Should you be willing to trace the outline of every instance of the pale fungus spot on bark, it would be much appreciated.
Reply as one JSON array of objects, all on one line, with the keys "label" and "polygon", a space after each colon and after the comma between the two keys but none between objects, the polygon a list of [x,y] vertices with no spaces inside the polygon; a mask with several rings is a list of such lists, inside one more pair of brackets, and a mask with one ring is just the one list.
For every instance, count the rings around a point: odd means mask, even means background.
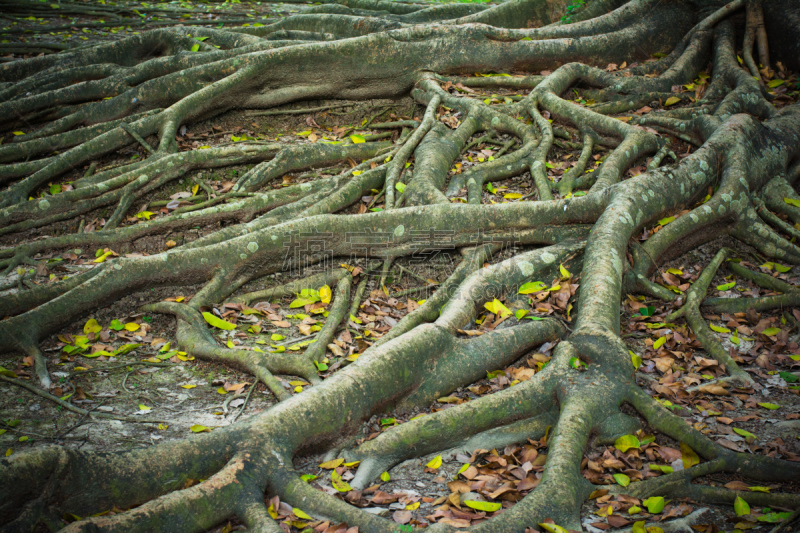
[{"label": "pale fungus spot on bark", "polygon": [[257,243],[255,242],[250,242],[249,244],[248,242],[247,248],[251,253],[255,253],[259,248]]},{"label": "pale fungus spot on bark", "polygon": [[534,268],[533,264],[527,261],[520,261],[517,266],[520,270],[524,276],[531,276],[534,272]]},{"label": "pale fungus spot on bark", "polygon": [[405,233],[405,229],[403,225],[400,225],[396,227],[394,231],[394,235],[399,237],[403,235]]},{"label": "pale fungus spot on bark", "polygon": [[208,263],[208,259],[204,257],[200,259],[201,263],[202,264],[206,264]]},{"label": "pale fungus spot on bark", "polygon": [[543,252],[541,256],[543,262],[547,264],[551,264],[555,262],[557,258],[555,255],[549,252]]},{"label": "pale fungus spot on bark", "polygon": [[48,200],[44,199],[39,202],[38,207],[41,210],[47,210],[50,206],[50,204]]},{"label": "pale fungus spot on bark", "polygon": [[630,213],[626,211],[624,214],[627,220],[630,225],[634,225],[634,220]]},{"label": "pale fungus spot on bark", "polygon": [[247,254],[243,253],[241,253],[240,256],[241,259],[247,259]]}]

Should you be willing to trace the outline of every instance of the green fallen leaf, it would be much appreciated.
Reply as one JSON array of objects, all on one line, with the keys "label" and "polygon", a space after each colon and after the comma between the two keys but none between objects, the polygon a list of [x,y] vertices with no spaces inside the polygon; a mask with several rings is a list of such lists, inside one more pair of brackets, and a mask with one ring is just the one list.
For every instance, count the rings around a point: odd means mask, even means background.
[{"label": "green fallen leaf", "polygon": [[478,501],[466,500],[461,502],[468,507],[481,511],[492,513],[498,510],[501,508],[501,504],[496,502],[488,502]]},{"label": "green fallen leaf", "polygon": [[764,402],[763,402],[756,404],[764,408],[771,410],[776,410],[780,408],[780,406],[776,404],[772,403]]},{"label": "green fallen leaf", "polygon": [[331,470],[331,478],[332,484],[335,489],[340,492],[348,492],[352,489],[350,485],[345,481],[342,478],[335,470]]},{"label": "green fallen leaf", "polygon": [[576,369],[588,368],[588,365],[583,361],[576,357],[572,357],[569,361],[569,366]]},{"label": "green fallen leaf", "polygon": [[660,496],[655,496],[647,499],[642,502],[651,514],[657,514],[661,512],[664,508],[666,504],[665,499]]},{"label": "green fallen leaf", "polygon": [[653,306],[647,306],[639,309],[639,312],[640,316],[653,316],[655,312],[655,307]]},{"label": "green fallen leaf", "polygon": [[619,473],[617,473],[612,476],[616,482],[620,485],[624,487],[627,487],[630,483],[630,479],[627,475]]},{"label": "green fallen leaf", "polygon": [[519,294],[528,294],[533,293],[540,292],[547,289],[547,285],[540,281],[526,283],[521,286],[518,291]]},{"label": "green fallen leaf", "polygon": [[203,312],[202,314],[207,323],[219,329],[228,330],[232,330],[236,328],[236,325],[226,321],[216,316],[209,312]]},{"label": "green fallen leaf", "polygon": [[551,533],[569,533],[567,529],[564,528],[555,524],[543,523],[539,523],[538,526],[542,528]]},{"label": "green fallen leaf", "polygon": [[629,351],[631,358],[632,363],[635,369],[638,369],[642,364],[642,360],[640,356],[631,351]]},{"label": "green fallen leaf", "polygon": [[614,447],[621,451],[621,452],[625,452],[630,449],[634,448],[638,449],[641,445],[639,439],[634,435],[625,435],[618,438],[614,443]]},{"label": "green fallen leaf", "polygon": [[654,342],[653,347],[654,350],[658,350],[659,348],[665,344],[666,340],[667,340],[665,336],[659,338]]},{"label": "green fallen leaf", "polygon": [[308,298],[301,298],[303,297],[293,300],[290,304],[290,308],[300,308],[314,303],[316,302],[312,299]]},{"label": "green fallen leaf", "polygon": [[719,285],[716,288],[721,291],[726,291],[732,289],[737,284],[734,282],[730,282],[725,284]]},{"label": "green fallen leaf", "polygon": [[648,469],[655,471],[659,471],[666,474],[674,473],[674,469],[670,466],[664,465],[650,464]]},{"label": "green fallen leaf", "polygon": [[1,366],[0,367],[0,375],[2,375],[11,378],[18,378],[17,374],[12,371],[8,370]]},{"label": "green fallen leaf", "polygon": [[297,508],[292,508],[292,511],[294,515],[298,518],[305,520],[312,520],[312,517],[307,514],[301,510]]},{"label": "green fallen leaf", "polygon": [[733,506],[737,516],[742,516],[750,514],[750,507],[745,500],[744,501],[741,497],[737,496]]},{"label": "green fallen leaf", "polygon": [[781,522],[789,518],[792,513],[788,512],[770,512],[757,517],[758,521],[769,523],[774,523]]},{"label": "green fallen leaf", "polygon": [[674,216],[670,216],[670,217],[663,218],[658,221],[658,224],[663,226],[668,224],[674,221],[675,217]]},{"label": "green fallen leaf", "polygon": [[789,372],[782,371],[778,373],[780,374],[779,375],[782,379],[788,383],[794,383],[800,381],[800,378]]},{"label": "green fallen leaf", "polygon": [[384,472],[380,475],[380,479],[384,482],[389,482],[391,479],[391,477],[389,473],[388,472]]},{"label": "green fallen leaf", "polygon": [[734,432],[743,437],[745,437],[745,439],[749,439],[758,440],[757,436],[745,430],[738,428],[733,428]]},{"label": "green fallen leaf", "polygon": [[775,327],[771,327],[773,328],[768,328],[763,331],[762,333],[767,336],[772,336],[777,335],[780,331],[780,329]]},{"label": "green fallen leaf", "polygon": [[784,197],[784,201],[788,204],[796,207],[800,207],[800,200]]},{"label": "green fallen leaf", "polygon": [[141,344],[139,343],[134,343],[132,344],[125,344],[123,345],[115,351],[115,355],[124,355],[141,346]]}]

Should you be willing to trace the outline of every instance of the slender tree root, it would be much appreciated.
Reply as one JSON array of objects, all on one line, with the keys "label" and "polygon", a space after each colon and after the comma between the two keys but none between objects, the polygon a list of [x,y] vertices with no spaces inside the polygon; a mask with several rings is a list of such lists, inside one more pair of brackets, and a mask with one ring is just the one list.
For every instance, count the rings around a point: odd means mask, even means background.
[{"label": "slender tree root", "polygon": [[710,284],[717,270],[729,255],[729,249],[722,249],[715,256],[686,294],[686,301],[680,309],[667,317],[666,321],[670,322],[680,317],[684,317],[692,330],[710,355],[719,362],[721,368],[729,373],[728,380],[742,386],[751,386],[753,381],[749,374],[740,368],[723,347],[706,323],[700,312],[700,307]]},{"label": "slender tree root", "polygon": [[[702,460],[696,466],[628,485],[623,492],[638,497],[661,495],[730,504],[739,496],[755,506],[797,507],[797,494],[740,492],[700,484],[701,477],[722,471],[769,482],[792,482],[800,475],[798,464],[723,448],[640,389],[627,347],[620,337],[621,295],[636,290],[672,300],[673,294],[649,279],[661,261],[728,233],[775,261],[800,263],[800,248],[791,241],[800,212],[783,198],[799,199],[792,185],[800,175],[800,106],[772,100],[753,75],[771,79],[765,29],[770,11],[754,0],[676,2],[595,0],[558,23],[567,1],[511,0],[496,6],[414,4],[365,0],[328,0],[299,15],[234,30],[191,27],[157,30],[86,48],[0,64],[0,111],[11,117],[3,131],[25,128],[26,134],[0,148],[0,235],[7,236],[108,208],[103,231],[59,235],[0,250],[0,266],[8,272],[58,250],[117,246],[167,230],[216,224],[221,227],[202,238],[150,255],[109,258],[91,270],[42,286],[24,272],[14,282],[21,290],[0,301],[0,349],[34,356],[39,380],[50,381],[39,342],[96,308],[148,287],[204,283],[189,303],[149,302],[144,310],[177,315],[177,344],[197,358],[237,367],[264,383],[280,402],[231,426],[142,449],[102,453],[44,446],[0,460],[0,522],[8,531],[62,528],[64,512],[87,518],[70,523],[64,531],[204,531],[235,515],[252,531],[283,532],[264,502],[272,496],[313,516],[342,522],[365,533],[395,533],[398,523],[361,510],[304,482],[293,464],[311,449],[362,461],[352,485],[362,488],[398,462],[431,453],[499,447],[546,435],[546,466],[535,488],[512,506],[470,527],[471,532],[520,533],[550,518],[563,528],[580,529],[580,509],[595,488],[580,472],[587,445],[609,443],[640,428],[639,418],[625,414],[631,406],[657,431],[692,448]],[[417,243],[432,231],[448,230],[448,245],[461,250],[463,260],[424,302],[345,366],[320,375],[318,366],[340,328],[353,329],[370,281],[365,272],[351,297],[353,277],[348,269],[333,269],[266,290],[239,291],[248,283],[278,272],[366,257],[372,270],[416,253],[436,251],[444,245]],[[422,120],[371,114],[360,130],[366,142],[242,143],[180,153],[176,133],[202,120],[239,108],[272,115],[299,101],[390,99],[409,95],[426,108]],[[228,301],[245,306],[332,286],[327,319],[318,332],[283,344],[312,340],[304,354],[223,346],[200,312]],[[780,295],[723,300],[704,298],[713,277],[729,252],[722,249],[701,274],[670,321],[683,315],[701,344],[740,385],[752,383],[708,328],[699,309],[736,310],[800,304],[798,288],[730,263],[730,271]],[[516,360],[543,343],[558,343],[548,365],[514,387],[405,422],[352,449],[364,422],[384,412],[418,410]],[[129,210],[189,170],[255,163],[229,193],[216,196],[208,185],[185,206],[149,221],[128,225]],[[711,59],[713,78],[698,101],[626,121],[606,116],[672,94],[672,86],[690,84]],[[580,292],[555,294],[573,314],[530,321],[516,311],[535,309],[538,298],[518,294],[522,284],[558,280]],[[533,186],[519,201],[483,204],[485,184],[530,172]],[[493,161],[452,169],[459,157],[484,142],[498,149]],[[128,18],[129,6],[93,6],[63,0],[61,9]],[[581,151],[576,165],[555,182],[547,164],[562,155],[557,148]],[[698,146],[676,159],[668,143],[643,126],[652,126]],[[278,177],[307,168],[306,182],[279,190],[263,190]],[[130,145],[147,159],[108,165],[102,157]],[[384,194],[385,210],[354,215],[346,208],[371,195],[375,206]],[[299,376],[314,385],[294,395],[276,375]],[[92,164],[69,191],[48,194],[78,169]],[[665,217],[677,217],[640,245],[629,244]],[[599,147],[610,148],[599,168],[584,172]],[[731,15],[746,8],[744,35],[737,36]],[[495,106],[491,92],[526,90]],[[565,98],[574,91],[600,103],[587,107]],[[685,529],[698,518],[694,514],[667,527]],[[631,68],[603,70],[604,64],[641,63]],[[25,1],[24,7],[44,15],[48,7]],[[626,176],[653,155],[645,173]],[[431,533],[451,531],[445,522],[429,526]],[[450,202],[466,188],[468,203]],[[170,18],[183,11],[155,6]],[[291,112],[315,113],[313,103]],[[470,76],[509,71],[524,75]],[[742,43],[744,70],[735,57]],[[115,515],[92,516],[116,507]]]}]

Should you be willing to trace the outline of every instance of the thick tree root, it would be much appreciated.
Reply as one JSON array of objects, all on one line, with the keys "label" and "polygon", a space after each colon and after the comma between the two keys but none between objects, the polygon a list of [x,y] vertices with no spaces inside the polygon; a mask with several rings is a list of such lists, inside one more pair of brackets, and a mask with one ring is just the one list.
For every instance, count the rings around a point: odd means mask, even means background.
[{"label": "thick tree root", "polygon": [[[340,0],[278,22],[235,31],[203,29],[171,30],[159,30],[91,48],[0,65],[0,110],[19,112],[8,128],[25,120],[35,131],[0,149],[0,181],[11,183],[0,198],[0,235],[37,228],[103,207],[114,207],[104,231],[55,237],[2,250],[0,266],[10,270],[55,249],[115,245],[168,229],[233,221],[210,235],[149,257],[118,257],[65,280],[28,289],[2,299],[0,349],[34,355],[39,380],[50,381],[38,342],[98,306],[153,285],[205,284],[188,304],[158,302],[143,309],[178,316],[177,343],[194,357],[233,365],[263,381],[281,402],[251,418],[183,441],[109,454],[45,447],[3,459],[0,468],[0,520],[9,531],[58,526],[64,512],[91,517],[69,524],[67,531],[203,531],[234,515],[253,531],[282,532],[263,502],[271,494],[315,517],[338,520],[367,533],[394,533],[396,523],[363,511],[308,485],[293,468],[293,459],[310,449],[345,450],[363,421],[384,411],[418,409],[513,362],[541,343],[559,341],[551,361],[532,378],[500,392],[406,422],[343,454],[362,463],[352,485],[363,488],[393,464],[430,453],[501,446],[548,434],[546,467],[538,485],[515,505],[469,529],[476,532],[522,532],[549,517],[565,528],[580,529],[580,507],[595,488],[580,473],[589,442],[610,443],[640,425],[622,409],[630,405],[656,430],[692,448],[703,462],[685,470],[631,484],[624,491],[639,498],[657,494],[730,504],[740,493],[692,482],[710,473],[727,472],[769,481],[793,481],[800,467],[771,457],[731,452],[684,422],[638,388],[628,349],[619,336],[621,294],[636,289],[668,299],[673,295],[648,279],[661,261],[726,232],[776,260],[800,263],[800,249],[783,235],[796,236],[779,215],[799,222],[800,211],[786,203],[798,174],[800,106],[773,107],[754,76],[754,46],[764,67],[769,65],[761,2],[681,2],[598,0],[578,12],[571,24],[527,27],[553,21],[566,3],[513,0],[491,8]],[[448,244],[462,249],[463,260],[427,301],[340,370],[321,380],[317,367],[340,328],[359,310],[369,283],[366,274],[350,298],[353,276],[341,268],[280,286],[236,295],[252,279],[336,257],[367,256],[388,275],[392,263],[421,250],[413,238],[431,230],[450,230]],[[378,133],[362,143],[245,144],[179,153],[175,137],[180,127],[235,108],[270,109],[302,100],[388,98],[410,94],[427,108],[422,119],[378,125],[405,130],[398,143],[375,142],[393,133]],[[327,320],[306,352],[286,355],[222,347],[199,311],[227,300],[247,305],[325,286],[333,287]],[[125,226],[128,211],[137,201],[193,169],[255,163],[230,194],[206,200],[148,223]],[[531,321],[501,316],[480,335],[464,337],[488,303],[503,299],[513,311],[528,308],[519,286],[560,276],[581,287],[569,326],[554,318]],[[680,311],[698,339],[738,383],[751,383],[706,326],[700,311],[711,280],[729,252],[721,250],[688,292]],[[603,114],[631,108],[693,80],[711,57],[714,78],[704,97],[692,105],[626,123]],[[706,300],[705,308],[725,310],[796,305],[800,290],[730,263],[732,272],[782,295],[732,301]],[[149,154],[146,160],[88,173],[69,191],[50,196],[40,190],[74,169],[134,143]],[[531,201],[482,205],[484,184],[531,171]],[[336,176],[265,193],[263,187],[289,171],[338,165],[349,158],[363,161]],[[452,175],[453,163],[478,140],[501,147],[494,160]],[[670,146],[639,125],[652,125],[700,147],[671,166],[661,166]],[[581,149],[578,164],[555,183],[546,169],[555,146]],[[384,191],[386,210],[358,215],[336,214],[373,190]],[[529,93],[492,107],[463,89],[527,88]],[[732,13],[746,6],[745,67],[738,66]],[[797,494],[747,493],[751,505],[798,506]],[[672,50],[660,60],[615,73],[587,65],[638,60]],[[468,72],[554,69],[550,75],[461,77]],[[687,211],[639,246],[628,244],[660,219]],[[315,385],[292,396],[275,374],[300,376]],[[600,104],[587,108],[561,98],[577,85]],[[612,148],[596,172],[584,172],[596,147]],[[627,171],[654,155],[647,172],[625,180]],[[436,114],[443,105],[460,122],[449,129]],[[483,266],[504,245],[514,245],[512,256]],[[468,204],[449,202],[466,187]],[[111,516],[90,516],[115,507],[126,510]],[[324,233],[326,250],[311,246]],[[431,533],[449,531],[447,524],[434,524]],[[285,257],[291,246],[310,252]]]}]

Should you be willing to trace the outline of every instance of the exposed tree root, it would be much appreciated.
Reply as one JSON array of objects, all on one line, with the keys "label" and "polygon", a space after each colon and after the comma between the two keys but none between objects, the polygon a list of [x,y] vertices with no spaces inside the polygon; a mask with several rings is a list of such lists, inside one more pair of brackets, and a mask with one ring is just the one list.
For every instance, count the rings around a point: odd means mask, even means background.
[{"label": "exposed tree root", "polygon": [[[622,411],[631,407],[656,430],[691,447],[703,461],[698,466],[614,489],[638,497],[660,495],[731,504],[738,492],[692,482],[708,474],[725,471],[764,481],[796,481],[800,466],[773,457],[731,452],[656,402],[637,385],[628,348],[619,336],[621,296],[633,291],[673,300],[673,293],[649,279],[660,263],[726,232],[772,259],[800,265],[800,248],[792,242],[800,211],[783,199],[800,199],[792,186],[800,173],[800,105],[776,109],[765,96],[752,49],[764,68],[770,66],[762,2],[599,0],[576,12],[570,24],[556,23],[565,1],[513,0],[494,7],[338,0],[271,24],[233,31],[196,28],[162,29],[81,50],[0,65],[0,113],[15,113],[6,130],[26,121],[35,130],[0,149],[0,236],[44,227],[107,207],[111,213],[101,231],[54,236],[0,250],[0,265],[6,273],[41,260],[40,254],[75,248],[113,247],[168,230],[225,223],[208,235],[153,255],[110,258],[89,271],[39,286],[22,273],[0,305],[0,349],[33,356],[40,385],[52,385],[40,342],[91,310],[145,288],[203,283],[189,303],[153,302],[142,309],[177,316],[177,342],[189,355],[239,368],[264,383],[280,402],[259,414],[225,428],[149,448],[105,454],[50,447],[11,456],[0,461],[0,521],[5,532],[60,527],[63,512],[87,518],[69,524],[64,531],[203,531],[234,515],[251,531],[282,532],[264,501],[274,495],[315,517],[333,519],[368,533],[393,533],[398,525],[313,488],[294,470],[293,459],[313,448],[361,462],[352,486],[362,488],[400,461],[442,451],[500,447],[548,434],[546,467],[537,487],[505,511],[470,528],[474,532],[522,532],[549,517],[565,528],[580,529],[580,508],[596,487],[580,474],[584,452],[592,438],[607,444],[639,427],[639,420]],[[176,137],[182,126],[234,109],[267,110],[302,100],[388,98],[409,94],[426,109],[420,118],[402,117],[370,126],[382,131],[367,138],[312,139],[294,144],[246,142],[181,153]],[[337,335],[351,332],[373,272],[382,266],[379,288],[402,258],[443,248],[414,238],[441,230],[463,259],[427,300],[324,380],[318,372]],[[281,353],[219,343],[201,312],[227,302],[247,307],[327,285],[332,292],[306,350]],[[667,322],[683,316],[703,347],[740,386],[751,383],[707,326],[700,309],[730,312],[800,305],[800,289],[730,262],[730,271],[780,295],[726,300],[704,298],[712,279],[730,252],[723,248],[704,270]],[[549,365],[514,387],[406,422],[354,448],[352,437],[364,421],[383,411],[418,409],[515,361],[544,342],[558,342]],[[185,206],[141,224],[129,218],[131,208],[190,171],[253,163],[231,190],[216,197],[208,185]],[[625,121],[607,116],[638,107],[692,81],[711,59],[714,78],[704,97],[680,108]],[[538,301],[519,292],[522,284],[558,279],[581,287],[565,318],[527,316]],[[531,186],[519,201],[484,204],[485,184],[530,172]],[[318,264],[326,267],[298,281],[260,290],[241,288],[269,274]],[[289,172],[350,164],[346,171],[277,190],[264,189]],[[132,145],[144,148],[147,159],[95,171],[99,157]],[[555,146],[580,149],[578,162],[557,181],[547,171]],[[498,148],[491,160],[457,171],[453,166],[463,152],[486,142]],[[750,504],[796,508],[800,495],[748,492]],[[354,267],[330,269],[329,258],[374,259],[353,291]],[[676,157],[664,139],[642,126],[651,126],[699,147],[687,157]],[[493,106],[470,90],[526,90]],[[669,55],[621,72],[604,71],[604,64],[645,59],[658,51]],[[640,245],[631,243],[645,228],[687,210]],[[342,212],[366,196],[385,209],[353,215]],[[465,73],[552,70],[549,75],[466,77]],[[277,375],[300,376],[313,385],[293,395]],[[599,103],[586,107],[563,97],[578,86]],[[93,165],[64,192],[47,194],[78,168]],[[737,37],[731,15],[746,7],[744,35]],[[587,174],[587,166],[600,146],[609,150],[600,167]],[[477,328],[478,315],[491,307],[493,323]],[[646,172],[626,179],[628,170],[650,158]],[[735,57],[739,41],[744,44],[745,72]],[[693,513],[672,527],[685,529],[699,516]],[[91,516],[110,508],[128,509],[109,516]],[[451,531],[442,523],[429,526],[431,532]],[[313,247],[324,234],[325,250]]]}]

